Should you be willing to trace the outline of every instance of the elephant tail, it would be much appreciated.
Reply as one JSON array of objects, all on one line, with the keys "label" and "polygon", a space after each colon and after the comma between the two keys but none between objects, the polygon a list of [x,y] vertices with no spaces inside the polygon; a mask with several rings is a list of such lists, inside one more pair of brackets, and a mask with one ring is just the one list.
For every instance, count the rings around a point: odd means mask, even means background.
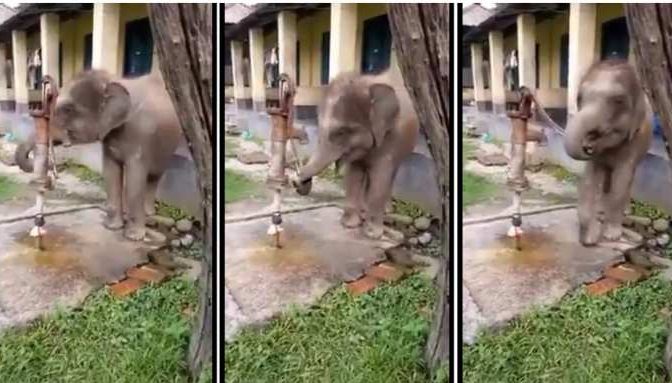
[{"label": "elephant tail", "polygon": [[29,142],[23,142],[18,145],[15,151],[15,161],[21,170],[28,173],[32,173],[34,169],[33,159],[30,157],[30,153],[34,150],[35,143],[31,141]]}]

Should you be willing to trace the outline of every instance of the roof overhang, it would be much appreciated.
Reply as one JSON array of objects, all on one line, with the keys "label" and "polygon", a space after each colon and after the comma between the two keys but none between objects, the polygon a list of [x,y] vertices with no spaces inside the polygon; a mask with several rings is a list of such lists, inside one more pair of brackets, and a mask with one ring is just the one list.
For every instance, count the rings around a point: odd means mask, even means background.
[{"label": "roof overhang", "polygon": [[11,30],[29,30],[34,28],[39,25],[40,19],[40,15],[44,13],[58,13],[63,21],[75,16],[78,12],[92,9],[94,4],[68,3],[51,3],[49,4],[37,3],[23,5],[19,8],[17,13],[8,19],[0,25],[0,40],[5,41],[11,38]]}]

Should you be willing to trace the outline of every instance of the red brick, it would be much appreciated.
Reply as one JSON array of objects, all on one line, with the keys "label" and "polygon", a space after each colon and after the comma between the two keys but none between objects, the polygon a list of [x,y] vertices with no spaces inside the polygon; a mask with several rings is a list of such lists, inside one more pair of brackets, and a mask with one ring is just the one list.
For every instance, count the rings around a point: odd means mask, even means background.
[{"label": "red brick", "polygon": [[365,276],[357,280],[346,284],[346,288],[348,292],[354,296],[357,296],[368,292],[374,289],[378,284],[379,280],[375,278],[367,276]]},{"label": "red brick", "polygon": [[586,287],[588,294],[594,296],[598,296],[603,295],[619,287],[621,283],[617,280],[609,278],[604,278],[595,282],[590,284]]},{"label": "red brick", "polygon": [[371,267],[366,271],[366,275],[380,280],[390,282],[394,282],[398,280],[403,277],[404,273],[399,269],[389,262],[385,262],[378,265],[375,265]]},{"label": "red brick", "polygon": [[134,278],[146,282],[160,283],[162,281],[166,278],[166,274],[156,267],[152,265],[143,265],[143,266],[131,268],[132,269],[127,270],[127,276],[130,278]]},{"label": "red brick", "polygon": [[634,265],[630,264],[622,264],[610,268],[606,270],[605,275],[606,277],[617,280],[621,282],[626,282],[626,283],[639,281],[644,276]]},{"label": "red brick", "polygon": [[131,294],[141,288],[144,284],[144,282],[140,280],[132,278],[129,278],[109,286],[112,294],[113,295],[119,298],[127,296]]}]

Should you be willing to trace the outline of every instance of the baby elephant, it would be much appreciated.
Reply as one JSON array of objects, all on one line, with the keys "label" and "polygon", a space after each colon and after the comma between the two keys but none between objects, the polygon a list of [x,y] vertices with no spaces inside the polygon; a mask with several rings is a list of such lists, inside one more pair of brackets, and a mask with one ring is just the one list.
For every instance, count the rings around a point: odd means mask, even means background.
[{"label": "baby elephant", "polygon": [[575,159],[587,162],[583,176],[579,186],[579,235],[581,243],[588,246],[597,244],[602,237],[611,240],[618,240],[622,234],[622,225],[625,207],[629,203],[632,183],[636,168],[647,152],[650,144],[652,131],[652,114],[645,95],[634,69],[626,60],[608,60],[593,65],[584,76],[580,82],[577,100],[578,112],[568,123],[564,144],[567,154]]},{"label": "baby elephant", "polygon": [[[145,236],[146,215],[154,214],[155,195],[160,178],[166,169],[181,137],[180,125],[175,111],[162,79],[157,73],[131,79],[116,79],[106,72],[96,70],[81,73],[63,88],[58,98],[52,122],[56,128],[64,130],[73,144],[101,141],[103,152],[103,174],[107,196],[107,216],[103,224],[108,228],[114,230],[125,227],[124,236],[132,240],[142,240]],[[124,210],[128,211],[128,221],[124,222]]]},{"label": "baby elephant", "polygon": [[362,75],[347,73],[338,76],[329,84],[326,93],[319,106],[318,119],[319,130],[318,147],[306,166],[299,170],[299,183],[305,183],[334,162],[345,165],[345,175],[344,182],[346,198],[345,211],[341,221],[345,227],[357,227],[363,224],[365,236],[378,239],[383,233],[383,216],[386,203],[390,199],[394,178],[401,163],[414,149],[418,135],[419,125],[413,105],[408,94],[402,87],[394,89],[387,72],[380,75]]}]

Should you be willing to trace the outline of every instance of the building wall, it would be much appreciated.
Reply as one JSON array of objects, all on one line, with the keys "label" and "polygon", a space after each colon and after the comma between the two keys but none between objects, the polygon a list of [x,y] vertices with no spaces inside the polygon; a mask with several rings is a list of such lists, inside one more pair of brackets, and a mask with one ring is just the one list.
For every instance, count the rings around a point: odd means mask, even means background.
[{"label": "building wall", "polygon": [[68,83],[75,75],[83,70],[84,66],[85,36],[93,31],[93,15],[91,11],[82,12],[74,18],[60,23],[60,36],[63,49],[62,67],[63,79],[63,84]]}]

